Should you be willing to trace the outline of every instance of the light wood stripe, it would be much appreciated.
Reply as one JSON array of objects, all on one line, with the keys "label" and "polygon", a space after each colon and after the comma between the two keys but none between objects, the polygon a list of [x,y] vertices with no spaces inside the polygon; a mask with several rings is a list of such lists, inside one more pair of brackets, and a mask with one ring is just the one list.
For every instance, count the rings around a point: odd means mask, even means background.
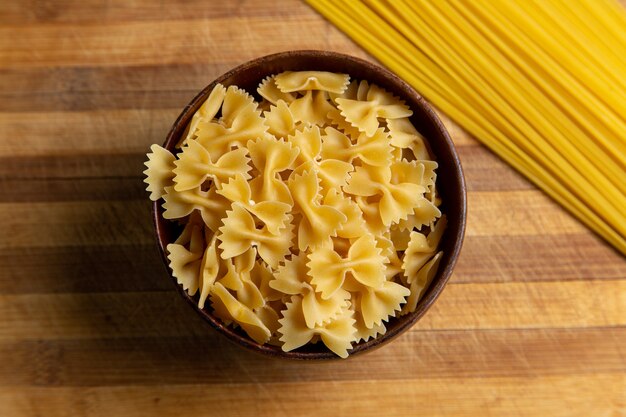
[{"label": "light wood stripe", "polygon": [[[0,112],[0,136],[13,139],[0,142],[0,157],[32,156],[73,154],[91,152],[109,153],[114,152],[146,152],[151,144],[156,143],[161,144],[186,103],[194,97],[196,92],[190,92],[184,103],[179,103],[179,107],[152,109],[126,109],[79,111],[58,111]],[[466,146],[483,149],[477,142],[460,140],[457,144],[462,149]]]},{"label": "light wood stripe", "polygon": [[219,410],[220,416],[242,416],[255,409],[255,415],[277,417],[298,415],[303,416],[331,415],[340,417],[357,415],[379,417],[381,398],[385,401],[384,415],[390,417],[415,415],[417,409],[420,415],[435,415],[445,417],[457,417],[470,415],[493,416],[499,415],[568,417],[619,416],[624,409],[623,391],[626,387],[626,378],[622,375],[593,374],[584,376],[578,375],[538,377],[431,379],[420,381],[407,378],[395,381],[372,380],[355,382],[324,381],[317,383],[314,390],[304,382],[269,384],[253,379],[246,384],[207,384],[155,387],[68,388],[64,387],[9,389],[0,392],[0,412],[5,415],[45,415],[50,417],[67,416],[67,410],[74,410],[73,415],[108,416],[112,415],[128,417],[151,415],[179,415],[184,408],[184,413],[203,415],[211,410]]},{"label": "light wood stripe", "polygon": [[[13,27],[0,27],[0,67],[90,66],[162,65],[211,61],[226,62],[243,61],[275,52],[292,49],[321,49],[355,53],[354,44],[344,35],[337,31],[329,31],[329,24],[314,15],[279,18],[261,17],[243,17],[135,22],[94,23],[89,25],[71,24],[56,25],[52,24],[21,25]],[[307,31],[299,30],[306,25]]]},{"label": "light wood stripe", "polygon": [[309,383],[309,389],[322,381],[359,381],[364,384],[369,380],[400,380],[408,378],[417,381],[433,378],[446,378],[452,381],[472,377],[534,377],[538,376],[626,372],[626,365],[623,360],[623,346],[617,342],[626,338],[626,328],[603,328],[599,329],[559,329],[447,331],[409,332],[385,347],[350,361],[306,365],[300,362],[273,360],[241,349],[212,331],[203,336],[191,334],[187,337],[169,338],[165,337],[121,339],[37,340],[0,344],[3,365],[0,369],[0,388],[7,386],[101,386],[124,385],[214,384],[298,382]]},{"label": "light wood stripe", "polygon": [[[103,154],[128,152],[145,153],[153,143],[162,143],[180,111],[176,109],[145,110],[134,109],[132,110],[117,110],[78,112],[48,112],[0,113],[0,136],[13,139],[0,141],[0,157],[6,157],[77,154],[89,152],[98,152]],[[100,176],[107,176],[103,171]]]},{"label": "light wood stripe", "polygon": [[[413,331],[462,329],[482,329],[568,328],[626,326],[626,280],[621,280],[591,281],[578,281],[541,283],[450,284],[429,312],[413,329]],[[4,318],[0,326],[0,341],[144,337],[173,337],[205,333],[206,329],[200,319],[192,317],[193,312],[175,291],[161,292],[77,294],[0,295],[0,317]],[[163,281],[168,279],[163,273]]]},{"label": "light wood stripe", "polygon": [[475,236],[466,238],[455,270],[454,281],[459,282],[524,282],[558,280],[616,279],[626,277],[626,263],[623,256],[593,234],[587,232],[582,234],[522,236]]},{"label": "light wood stripe", "polygon": [[262,16],[279,17],[283,16],[300,17],[315,15],[314,11],[303,2],[296,0],[283,0],[279,2],[269,2],[261,0],[246,0],[235,2],[228,0],[213,0],[209,2],[201,0],[168,0],[155,2],[148,0],[134,0],[130,2],[122,0],[108,0],[106,4],[92,3],[86,3],[79,0],[58,0],[53,3],[38,3],[29,0],[21,2],[10,2],[3,6],[3,13],[0,17],[0,24],[13,24],[17,21],[25,23],[41,23],[45,22],[68,23],[118,22],[122,21],[145,20],[191,19],[199,17],[208,18],[218,18],[240,16]]},{"label": "light wood stripe", "polygon": [[472,192],[467,193],[468,203],[468,210],[466,236],[493,236],[506,235],[510,236],[523,235],[556,235],[580,233],[587,230],[582,224],[569,215],[546,195],[538,191]]}]

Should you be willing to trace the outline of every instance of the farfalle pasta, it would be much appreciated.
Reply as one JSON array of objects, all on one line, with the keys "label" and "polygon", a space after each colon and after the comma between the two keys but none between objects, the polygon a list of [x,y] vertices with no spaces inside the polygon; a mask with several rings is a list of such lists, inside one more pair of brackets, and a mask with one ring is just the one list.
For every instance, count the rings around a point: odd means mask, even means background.
[{"label": "farfalle pasta", "polygon": [[286,352],[311,343],[322,343],[339,357],[347,357],[355,344],[383,335],[390,319],[414,311],[437,271],[442,255],[439,245],[446,225],[436,187],[437,162],[433,161],[424,138],[410,121],[411,111],[398,97],[367,81],[351,80],[349,75],[318,71],[300,71],[275,74],[263,79],[257,88],[258,100],[239,87],[217,85],[192,118],[174,153],[153,144],[144,173],[152,201],[162,199],[163,217],[181,224],[180,236],[166,248],[172,274],[190,296],[196,296],[200,308],[207,309],[227,325],[237,327],[257,343],[278,345]]}]

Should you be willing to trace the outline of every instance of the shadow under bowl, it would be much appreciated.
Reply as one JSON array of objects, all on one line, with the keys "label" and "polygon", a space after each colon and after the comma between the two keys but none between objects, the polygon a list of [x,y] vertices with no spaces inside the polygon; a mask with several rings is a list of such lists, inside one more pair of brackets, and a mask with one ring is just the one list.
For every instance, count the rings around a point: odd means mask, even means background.
[{"label": "shadow under bowl", "polygon": [[[391,318],[386,325],[387,329],[385,334],[369,341],[356,344],[350,352],[350,357],[375,349],[389,342],[407,330],[421,318],[441,293],[451,274],[461,249],[466,224],[466,189],[461,165],[454,146],[445,128],[433,109],[412,87],[386,69],[357,58],[333,52],[304,50],[278,53],[252,60],[223,74],[205,88],[185,107],[168,134],[163,146],[173,153],[191,118],[208,96],[218,82],[225,86],[235,85],[244,89],[258,99],[257,86],[267,76],[286,71],[298,71],[311,70],[347,73],[352,79],[363,80],[376,84],[404,100],[414,113],[410,120],[427,140],[429,149],[439,165],[437,172],[437,186],[442,200],[441,211],[447,215],[448,223],[439,247],[443,254],[437,273],[420,300],[414,312],[398,318]],[[166,246],[175,240],[181,229],[176,223],[164,219],[160,200],[153,203],[153,218],[161,254],[173,282],[182,297],[188,301],[198,314],[220,333],[240,346],[271,357],[304,360],[329,360],[339,358],[321,343],[311,344],[290,352],[283,352],[280,347],[258,344],[240,330],[227,326],[211,313],[210,306],[200,310],[197,304],[198,296],[191,296],[179,285],[171,273],[166,256]]]}]

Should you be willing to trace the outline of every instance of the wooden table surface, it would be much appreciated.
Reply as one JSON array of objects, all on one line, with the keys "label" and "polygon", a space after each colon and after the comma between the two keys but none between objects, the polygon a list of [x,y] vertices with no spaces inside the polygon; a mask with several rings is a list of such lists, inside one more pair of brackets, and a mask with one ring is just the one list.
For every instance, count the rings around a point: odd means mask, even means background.
[{"label": "wooden table surface", "polygon": [[469,216],[464,250],[452,279],[434,308],[409,332],[387,347],[352,360],[312,365],[271,360],[241,350],[208,328],[175,292],[158,255],[141,170],[150,143],[161,143],[182,106],[217,75],[253,57],[290,49],[325,49],[371,58],[345,36],[299,0],[193,1],[107,0],[5,1],[0,4],[0,407],[0,417],[43,416],[311,416],[617,416],[626,414],[626,261],[534,187],[451,122],[446,121],[462,159],[468,184]]}]

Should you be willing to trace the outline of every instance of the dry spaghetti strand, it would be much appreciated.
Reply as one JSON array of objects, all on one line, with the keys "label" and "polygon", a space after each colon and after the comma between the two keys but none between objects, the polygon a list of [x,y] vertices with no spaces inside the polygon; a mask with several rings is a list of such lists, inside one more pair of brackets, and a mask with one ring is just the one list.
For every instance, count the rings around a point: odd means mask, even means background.
[{"label": "dry spaghetti strand", "polygon": [[626,20],[626,12],[613,0],[590,0],[545,2],[538,0],[516,0],[497,2],[486,0],[452,0],[444,2],[393,0],[349,0],[338,2],[327,0],[307,0],[311,5],[388,67],[412,85],[433,103],[620,251],[626,255],[626,98],[626,38],[623,31]]}]

